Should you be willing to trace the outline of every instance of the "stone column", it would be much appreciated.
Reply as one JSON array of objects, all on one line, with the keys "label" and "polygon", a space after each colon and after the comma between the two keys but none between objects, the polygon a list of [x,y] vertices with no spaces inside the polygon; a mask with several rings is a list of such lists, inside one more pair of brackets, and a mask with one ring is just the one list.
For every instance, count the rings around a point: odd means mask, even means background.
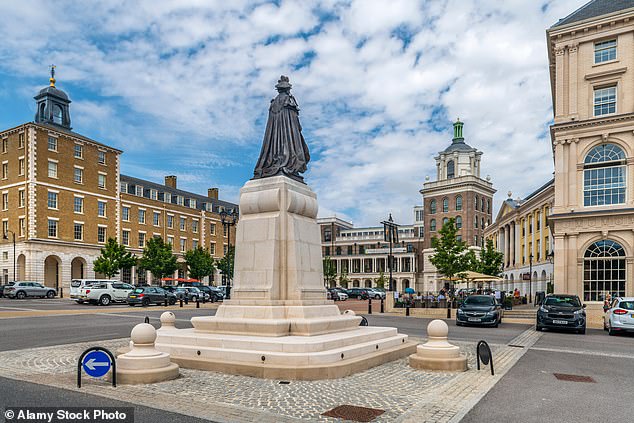
[{"label": "stone column", "polygon": [[515,254],[514,254],[516,266],[517,267],[519,266],[521,262],[521,258],[520,256],[521,252],[520,235],[520,225],[518,225],[515,221],[514,227],[514,231],[516,250]]},{"label": "stone column", "polygon": [[577,176],[579,173],[577,170],[577,164],[578,160],[577,155],[577,143],[578,139],[568,140],[568,153],[567,155],[568,159],[567,168],[568,170],[567,175],[573,175],[575,176],[570,176],[567,182],[568,190],[568,198],[567,205],[575,208],[583,205],[583,198],[579,198],[580,194],[577,185]]},{"label": "stone column", "polygon": [[513,221],[509,224],[509,228],[510,234],[509,233],[510,240],[511,238],[509,249],[510,247],[510,255],[509,259],[510,267],[514,267],[515,259],[515,250],[516,252],[515,243],[516,240],[515,235],[515,222]]},{"label": "stone column", "polygon": [[555,97],[556,101],[555,108],[555,118],[559,118],[563,117],[565,113],[564,106],[564,89],[565,85],[564,70],[565,47],[561,46],[555,48]]},{"label": "stone column", "polygon": [[511,243],[510,236],[510,225],[505,225],[505,261],[507,265],[507,267],[510,267],[510,262],[511,264],[510,257],[510,241]]}]

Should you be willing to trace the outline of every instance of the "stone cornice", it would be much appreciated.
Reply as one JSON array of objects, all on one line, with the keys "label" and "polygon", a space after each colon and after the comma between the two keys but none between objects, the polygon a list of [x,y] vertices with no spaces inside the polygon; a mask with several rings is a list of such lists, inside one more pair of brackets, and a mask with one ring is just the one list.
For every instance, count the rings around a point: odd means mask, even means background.
[{"label": "stone cornice", "polygon": [[608,209],[592,210],[575,212],[569,213],[564,213],[552,214],[548,217],[550,221],[551,220],[560,220],[581,217],[600,217],[612,215],[621,215],[634,214],[634,208],[610,208]]},{"label": "stone cornice", "polygon": [[572,130],[601,125],[622,122],[627,122],[631,121],[634,122],[634,113],[629,113],[627,114],[621,114],[613,116],[600,118],[588,119],[579,121],[563,122],[551,125],[551,133],[558,131]]},{"label": "stone cornice", "polygon": [[628,68],[626,67],[622,67],[620,68],[592,73],[593,74],[588,74],[583,78],[586,80],[591,80],[604,77],[612,76],[616,76],[622,74],[626,72]]}]

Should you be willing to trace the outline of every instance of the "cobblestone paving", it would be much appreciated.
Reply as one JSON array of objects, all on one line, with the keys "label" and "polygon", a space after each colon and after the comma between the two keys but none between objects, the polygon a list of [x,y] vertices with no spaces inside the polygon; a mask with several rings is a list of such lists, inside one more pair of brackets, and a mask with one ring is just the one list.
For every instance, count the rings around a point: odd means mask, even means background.
[{"label": "cobblestone paving", "polygon": [[[540,333],[528,330],[509,343],[523,348],[500,345],[491,345],[495,361],[496,376],[491,376],[488,368],[479,372],[475,369],[475,343],[455,342],[468,357],[470,371],[462,373],[425,372],[410,368],[405,358],[341,379],[317,381],[292,381],[288,384],[281,384],[276,380],[268,380],[181,368],[181,377],[177,380],[155,384],[112,387],[105,381],[84,377],[82,391],[121,400],[132,400],[138,404],[222,422],[244,422],[337,421],[320,414],[339,405],[345,404],[382,409],[386,411],[375,422],[440,422],[459,421],[539,337]],[[76,390],[76,360],[83,350],[96,344],[82,343],[59,346],[6,352],[0,353],[0,376],[23,380],[72,390]],[[112,351],[128,344],[126,338],[99,343]]]}]

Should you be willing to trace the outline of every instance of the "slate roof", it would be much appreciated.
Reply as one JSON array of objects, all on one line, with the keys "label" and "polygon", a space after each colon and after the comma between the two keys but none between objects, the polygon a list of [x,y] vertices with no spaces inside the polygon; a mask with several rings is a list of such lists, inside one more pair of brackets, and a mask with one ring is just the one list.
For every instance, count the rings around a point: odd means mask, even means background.
[{"label": "slate roof", "polygon": [[566,17],[561,19],[550,28],[552,28],[604,15],[631,8],[634,8],[634,0],[592,0]]},{"label": "slate roof", "polygon": [[170,193],[172,197],[172,204],[176,203],[176,195],[183,197],[185,199],[196,199],[196,209],[201,210],[205,209],[205,203],[211,203],[213,206],[213,212],[219,212],[219,207],[221,206],[226,210],[232,209],[237,212],[238,206],[232,203],[220,200],[178,189],[175,189],[162,184],[149,181],[121,174],[120,177],[120,181],[128,184],[128,194],[135,195],[135,186],[138,185],[142,186],[144,190],[143,197],[146,198],[150,198],[150,189],[155,189],[158,193],[158,201],[163,201],[163,193]]},{"label": "slate roof", "polygon": [[452,144],[451,144],[443,151],[440,153],[450,153],[456,151],[466,152],[470,152],[477,151],[476,149],[472,147],[465,143],[463,138],[455,138],[457,139],[453,139]]},{"label": "slate roof", "polygon": [[47,86],[39,91],[39,93],[33,98],[38,99],[43,96],[48,95],[52,95],[62,99],[70,102],[70,101],[67,95],[64,91],[60,90],[55,87],[51,86]]}]

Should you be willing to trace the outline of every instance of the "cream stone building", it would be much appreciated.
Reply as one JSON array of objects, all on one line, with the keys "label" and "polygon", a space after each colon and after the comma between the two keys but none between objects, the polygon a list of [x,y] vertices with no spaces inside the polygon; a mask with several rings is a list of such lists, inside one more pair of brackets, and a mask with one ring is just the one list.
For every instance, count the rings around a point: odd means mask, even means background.
[{"label": "cream stone building", "polygon": [[[51,77],[50,84],[35,96],[37,111],[34,121],[0,132],[0,189],[2,203],[0,209],[3,239],[0,243],[0,264],[2,280],[35,280],[57,289],[69,287],[72,278],[94,278],[93,263],[109,237],[113,237],[139,256],[148,237],[159,236],[172,243],[175,253],[182,263],[184,251],[200,245],[210,249],[217,259],[223,256],[228,244],[228,234],[220,224],[219,211],[238,209],[235,204],[218,200],[218,189],[211,188],[206,197],[176,189],[176,176],[168,176],[164,185],[119,174],[121,151],[72,131],[69,97],[55,86],[55,78]],[[130,282],[149,281],[153,279],[149,273],[133,269],[122,274],[121,279]],[[184,268],[176,272],[174,276],[185,276]]]},{"label": "cream stone building", "polygon": [[634,5],[634,1],[595,0],[562,19],[547,30],[548,50],[554,117],[551,133],[555,167],[554,204],[549,219],[554,238],[554,276],[555,292],[576,293],[586,302],[599,304],[607,294],[634,296]]},{"label": "cream stone building", "polygon": [[554,181],[551,180],[524,198],[513,199],[510,191],[508,197],[503,203],[494,222],[485,229],[485,238],[492,240],[496,249],[504,254],[503,269],[504,282],[496,282],[492,285],[497,289],[508,292],[513,292],[517,287],[522,295],[534,294],[539,291],[546,292],[548,283],[553,283],[553,239],[549,224],[548,217],[553,207],[554,195]]}]

